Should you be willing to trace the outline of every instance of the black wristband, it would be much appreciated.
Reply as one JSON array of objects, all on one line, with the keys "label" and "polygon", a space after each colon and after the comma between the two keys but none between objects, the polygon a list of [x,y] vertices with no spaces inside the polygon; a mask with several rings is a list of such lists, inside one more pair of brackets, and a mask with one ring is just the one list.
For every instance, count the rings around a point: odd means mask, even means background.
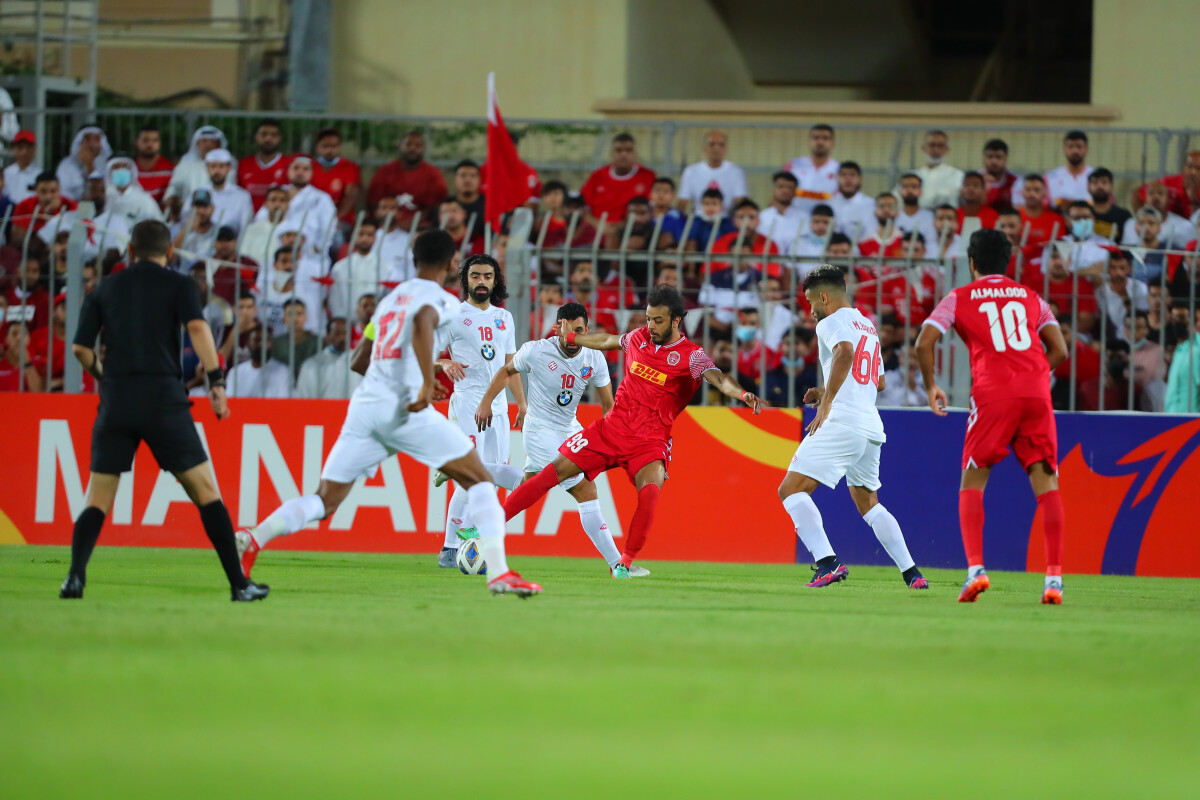
[{"label": "black wristband", "polygon": [[207,382],[210,388],[215,388],[219,386],[223,387],[225,385],[224,376],[224,371],[218,366],[217,368],[207,371],[206,376]]}]

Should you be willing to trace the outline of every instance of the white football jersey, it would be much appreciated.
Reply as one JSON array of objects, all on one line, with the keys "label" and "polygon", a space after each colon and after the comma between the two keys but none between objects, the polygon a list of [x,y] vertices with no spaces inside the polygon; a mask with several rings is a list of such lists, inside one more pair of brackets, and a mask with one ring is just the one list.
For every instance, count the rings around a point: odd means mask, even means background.
[{"label": "white football jersey", "polygon": [[849,373],[834,398],[828,421],[842,424],[866,437],[871,442],[882,443],[886,440],[882,422],[876,407],[878,389],[877,382],[882,370],[879,340],[875,326],[855,308],[845,307],[820,320],[816,327],[820,358],[824,379],[827,384],[832,371],[833,348],[840,342],[848,342],[854,349],[854,356]]},{"label": "white football jersey", "polygon": [[1046,190],[1046,202],[1052,208],[1061,208],[1072,201],[1079,200],[1090,202],[1091,198],[1087,188],[1088,177],[1093,172],[1093,167],[1086,165],[1083,172],[1077,176],[1072,175],[1068,170],[1067,165],[1062,165],[1044,174]]},{"label": "white football jersey", "polygon": [[837,179],[840,163],[831,157],[820,168],[814,165],[810,156],[804,156],[791,159],[784,168],[793,173],[798,180],[797,194],[792,204],[809,214],[817,204],[828,204],[834,193],[838,191]]},{"label": "white football jersey", "polygon": [[[480,309],[464,301],[457,306],[455,322],[447,330],[450,359],[466,365],[465,378],[455,383],[452,398],[459,398],[455,404],[467,403],[466,408],[476,409],[492,379],[506,362],[506,356],[516,352],[514,324],[511,312],[496,306]],[[506,392],[500,392],[493,402],[493,414],[507,416],[508,401]]]},{"label": "white football jersey", "polygon": [[560,348],[557,337],[530,341],[521,346],[513,360],[513,367],[519,372],[528,374],[528,408],[526,416],[526,428],[552,427],[569,431],[574,425],[580,399],[589,385],[600,387],[609,385],[611,381],[606,360],[602,351],[583,348],[572,358],[567,357]]},{"label": "white football jersey", "polygon": [[431,357],[436,358],[445,341],[445,330],[455,322],[458,300],[435,282],[417,278],[398,284],[379,304],[371,321],[376,330],[369,368],[355,395],[387,393],[404,398],[415,397],[423,385],[423,377],[412,346],[413,318],[422,307],[429,306],[437,312],[438,318]]}]

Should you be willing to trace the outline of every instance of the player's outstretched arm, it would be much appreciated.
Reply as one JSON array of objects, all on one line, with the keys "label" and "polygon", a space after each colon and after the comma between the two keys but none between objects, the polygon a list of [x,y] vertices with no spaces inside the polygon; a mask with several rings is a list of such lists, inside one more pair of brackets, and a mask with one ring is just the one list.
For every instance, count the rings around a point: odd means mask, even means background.
[{"label": "player's outstretched arm", "polygon": [[434,332],[438,319],[438,312],[431,306],[426,305],[420,308],[413,320],[412,344],[423,380],[423,384],[417,399],[405,407],[411,412],[421,411],[436,400],[436,383],[433,366]]},{"label": "player's outstretched arm", "polygon": [[833,401],[849,373],[854,357],[854,347],[847,341],[836,342],[832,350],[832,359],[830,373],[827,377],[826,382],[815,416],[808,429],[809,434],[815,433],[823,424],[830,414]]},{"label": "player's outstretched arm", "polygon": [[520,383],[518,370],[512,364],[511,360],[498,370],[488,386],[475,413],[475,419],[479,431],[482,432],[491,426],[492,418],[492,404],[495,399],[504,389],[510,379],[515,379],[518,384]]},{"label": "player's outstretched arm", "polygon": [[1046,347],[1046,354],[1051,372],[1067,360],[1068,354],[1064,336],[1059,325],[1055,324],[1046,324],[1040,329],[1039,334]]},{"label": "player's outstretched arm", "polygon": [[924,324],[916,342],[916,354],[930,408],[939,416],[945,416],[948,399],[945,393],[936,383],[934,379],[934,349],[942,334],[934,325]]},{"label": "player's outstretched arm", "polygon": [[559,323],[559,338],[561,347],[572,346],[580,346],[602,351],[609,351],[621,349],[620,336],[612,334],[600,333],[577,334],[572,331],[568,331],[568,321],[562,319]]},{"label": "player's outstretched arm", "polygon": [[769,407],[769,403],[752,392],[744,390],[731,376],[714,367],[703,372],[704,379],[728,397],[739,399],[751,408],[754,414],[761,413],[762,408]]}]

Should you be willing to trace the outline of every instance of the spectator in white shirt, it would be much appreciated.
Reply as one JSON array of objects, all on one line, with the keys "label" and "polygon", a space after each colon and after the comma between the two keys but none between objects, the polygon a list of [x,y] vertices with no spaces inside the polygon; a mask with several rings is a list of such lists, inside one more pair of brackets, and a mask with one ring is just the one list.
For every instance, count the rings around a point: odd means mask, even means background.
[{"label": "spectator in white shirt", "polygon": [[679,186],[679,199],[691,204],[692,214],[698,211],[704,191],[715,187],[721,191],[724,199],[723,211],[728,217],[736,204],[748,195],[744,171],[732,162],[725,160],[727,137],[722,131],[714,130],[706,133],[704,150],[705,160],[690,165],[684,169]]},{"label": "spectator in white shirt", "polygon": [[[831,207],[822,203],[813,208],[807,225],[793,241],[788,244],[787,254],[805,257],[820,257],[824,252],[836,218]],[[812,262],[799,270],[798,278],[802,279],[813,268],[820,262]],[[761,218],[759,224],[761,230]]]},{"label": "spectator in white shirt", "polygon": [[206,125],[197,129],[193,135],[191,146],[175,167],[164,196],[164,204],[168,211],[169,218],[173,220],[177,219],[184,203],[197,188],[208,187],[209,183],[205,160],[207,153],[217,148],[227,148],[228,144],[223,132],[214,126]]},{"label": "spectator in white shirt", "polygon": [[363,377],[349,369],[350,354],[347,348],[347,322],[345,318],[333,317],[327,323],[324,347],[315,355],[305,360],[300,370],[296,388],[296,397],[312,399],[348,399],[357,387]]},{"label": "spectator in white shirt", "polygon": [[[210,190],[214,211],[214,216],[219,226],[232,228],[239,233],[248,225],[254,213],[251,194],[229,179],[234,165],[234,160],[229,151],[223,148],[216,148],[205,155],[205,164],[210,184]],[[182,217],[186,218],[190,210],[190,199],[183,209]]]},{"label": "spectator in white shirt", "polygon": [[847,161],[840,164],[838,172],[838,189],[828,203],[834,214],[835,231],[849,235],[852,239],[859,238],[874,225],[874,216],[875,204],[874,199],[861,192],[862,174],[860,166],[855,161]]},{"label": "spectator in white shirt", "polygon": [[287,217],[301,223],[306,234],[313,234],[309,238],[309,245],[319,251],[325,249],[332,237],[337,217],[337,208],[329,194],[311,185],[313,171],[312,160],[307,156],[299,155],[294,157],[288,168],[288,177],[291,184],[288,188],[290,198]]},{"label": "spectator in white shirt", "polygon": [[[1158,212],[1161,228],[1159,235],[1165,248],[1182,249],[1195,237],[1193,225],[1190,221],[1170,211],[1168,207],[1170,196],[1168,187],[1159,180],[1146,184],[1146,203],[1142,208],[1150,207]],[[1133,246],[1140,246],[1142,238],[1137,230],[1137,220],[1135,215],[1125,222],[1121,238],[1122,243]]]},{"label": "spectator in white shirt", "polygon": [[393,214],[390,219],[390,226],[383,228],[387,223],[389,211],[398,211],[400,206],[390,207],[395,200],[389,196],[380,199],[376,211],[377,228],[375,237],[370,254],[372,277],[378,271],[382,281],[397,283],[410,279],[415,275],[412,259],[410,233],[399,225],[399,215]]},{"label": "spectator in white shirt", "polygon": [[82,199],[87,178],[91,173],[98,171],[103,175],[107,159],[112,157],[113,151],[103,130],[96,125],[86,125],[79,130],[73,140],[69,154],[60,161],[57,170],[61,195],[76,201]]},{"label": "spectator in white shirt", "polygon": [[819,203],[828,203],[837,189],[839,163],[830,156],[835,143],[835,135],[832,127],[826,124],[813,125],[809,132],[810,155],[794,158],[785,165],[784,169],[796,176],[798,184],[793,204],[806,213],[811,213],[811,209]]},{"label": "spectator in white shirt", "polygon": [[378,278],[387,274],[381,263],[377,272],[375,259],[370,255],[376,243],[377,227],[374,219],[364,218],[359,226],[358,233],[347,256],[334,264],[330,272],[330,277],[333,283],[329,290],[328,305],[332,317],[348,318],[358,298],[365,294],[374,294],[379,284]]},{"label": "spectator in white shirt", "polygon": [[248,337],[249,359],[237,365],[227,374],[227,388],[229,397],[251,397],[284,398],[288,396],[290,384],[287,366],[270,358],[270,352],[268,347],[264,358],[264,334],[262,328],[258,327],[251,331]]},{"label": "spectator in white shirt", "polygon": [[934,211],[934,237],[927,244],[927,249],[940,259],[957,257],[966,254],[960,237],[957,232],[958,223],[956,207],[944,203]]},{"label": "spectator in white shirt", "polygon": [[1103,246],[1111,244],[1108,240],[1094,232],[1094,211],[1089,203],[1081,200],[1071,202],[1066,209],[1066,215],[1069,231],[1064,247],[1068,250],[1069,269],[1082,275],[1093,275],[1101,273],[1108,255]]},{"label": "spectator in white shirt", "polygon": [[19,130],[11,143],[11,153],[15,161],[3,169],[5,192],[14,204],[34,195],[34,185],[41,169],[35,158],[36,152],[36,138],[33,132],[28,130]]},{"label": "spectator in white shirt", "polygon": [[788,253],[798,233],[808,224],[808,214],[800,209],[793,201],[796,197],[798,183],[795,175],[787,171],[780,171],[773,174],[772,202],[760,212],[758,230],[775,242],[782,252]]},{"label": "spectator in white shirt", "polygon": [[1149,308],[1148,288],[1146,284],[1132,277],[1132,257],[1128,251],[1112,251],[1109,256],[1106,275],[1098,274],[1092,277],[1097,303],[1107,307],[1107,317],[1116,330],[1118,337],[1127,340],[1124,322],[1128,314],[1135,312],[1146,312]]},{"label": "spectator in white shirt", "polygon": [[950,151],[947,134],[940,130],[931,130],[925,134],[921,149],[925,154],[925,164],[914,171],[922,180],[922,195],[920,204],[922,208],[932,209],[944,203],[957,204],[965,171],[944,163],[945,156]]},{"label": "spectator in white shirt", "polygon": [[190,197],[190,207],[187,215],[173,226],[175,233],[173,245],[177,250],[188,251],[180,254],[188,265],[197,258],[210,258],[218,231],[214,218],[215,209],[210,188],[203,187],[195,190]]},{"label": "spectator in white shirt", "polygon": [[931,209],[922,207],[923,182],[921,177],[913,172],[902,174],[899,183],[899,195],[901,206],[896,221],[896,227],[906,234],[914,230],[921,234],[930,245],[938,240],[934,227],[934,213]]},{"label": "spectator in white shirt", "polygon": [[106,193],[108,206],[111,212],[124,218],[129,228],[145,219],[161,221],[163,216],[159,205],[149,193],[144,190],[138,182],[138,170],[134,160],[126,157],[117,157],[109,160],[106,166],[108,178]]},{"label": "spectator in white shirt", "polygon": [[1082,130],[1071,130],[1063,138],[1063,152],[1067,163],[1048,172],[1044,176],[1046,187],[1047,203],[1050,207],[1061,210],[1073,201],[1087,201],[1091,199],[1086,182],[1093,169],[1085,163],[1088,152],[1088,137]]}]

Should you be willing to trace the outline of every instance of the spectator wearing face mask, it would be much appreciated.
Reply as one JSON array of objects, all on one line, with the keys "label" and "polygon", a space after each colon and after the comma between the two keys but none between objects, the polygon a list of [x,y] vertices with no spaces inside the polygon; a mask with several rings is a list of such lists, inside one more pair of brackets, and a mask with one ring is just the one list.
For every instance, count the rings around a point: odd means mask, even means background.
[{"label": "spectator wearing face mask", "polygon": [[759,311],[757,307],[745,307],[737,311],[737,324],[734,330],[734,334],[737,344],[739,378],[744,378],[750,381],[751,390],[758,393],[757,383],[762,373],[764,365],[767,372],[778,369],[781,365],[781,351],[766,347],[764,340]]},{"label": "spectator wearing face mask", "polygon": [[163,216],[159,205],[150,193],[143,188],[139,181],[139,171],[134,160],[126,157],[117,157],[109,160],[107,167],[107,185],[106,189],[107,205],[111,212],[124,218],[130,228],[145,219],[161,221]]},{"label": "spectator wearing face mask", "polygon": [[810,327],[797,326],[782,340],[778,368],[767,373],[764,392],[764,397],[775,407],[799,407],[807,390],[817,386],[816,354],[817,346],[815,334]]}]

